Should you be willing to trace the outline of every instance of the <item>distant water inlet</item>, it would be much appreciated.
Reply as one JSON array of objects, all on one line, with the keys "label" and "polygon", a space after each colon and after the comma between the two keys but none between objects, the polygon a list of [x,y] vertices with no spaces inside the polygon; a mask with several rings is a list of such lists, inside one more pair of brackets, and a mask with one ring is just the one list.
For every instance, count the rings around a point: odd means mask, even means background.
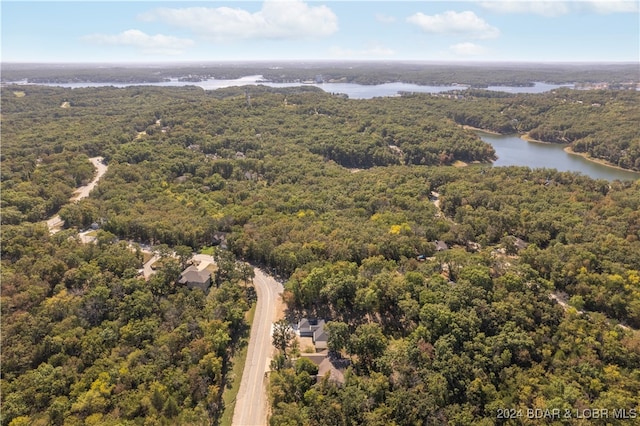
[{"label": "distant water inlet", "polygon": [[[402,93],[439,93],[454,90],[465,90],[469,86],[463,85],[443,86],[421,85],[399,82],[395,82],[373,85],[365,85],[353,83],[326,82],[322,83],[302,83],[298,82],[280,83],[265,81],[263,75],[255,75],[232,79],[209,79],[195,82],[182,80],[175,78],[169,81],[149,83],[120,83],[98,82],[50,83],[45,85],[73,88],[113,86],[118,87],[138,86],[140,85],[174,87],[193,85],[208,90],[214,90],[234,86],[254,85],[258,84],[277,88],[305,86],[314,86],[320,88],[328,93],[340,93],[348,95],[351,99],[369,99],[377,97],[397,96]],[[561,87],[574,87],[574,85],[563,85],[537,82],[532,86],[489,86],[487,90],[500,91],[512,93],[541,93]],[[27,84],[23,81],[15,83],[22,84]]]},{"label": "distant water inlet", "polygon": [[492,145],[496,151],[497,159],[493,164],[497,166],[524,166],[532,168],[552,168],[561,171],[579,172],[585,175],[596,179],[617,180],[635,180],[640,179],[640,173],[624,170],[590,161],[578,155],[568,153],[564,151],[565,145],[525,141],[517,135],[497,135],[478,131],[477,133],[482,140]]}]

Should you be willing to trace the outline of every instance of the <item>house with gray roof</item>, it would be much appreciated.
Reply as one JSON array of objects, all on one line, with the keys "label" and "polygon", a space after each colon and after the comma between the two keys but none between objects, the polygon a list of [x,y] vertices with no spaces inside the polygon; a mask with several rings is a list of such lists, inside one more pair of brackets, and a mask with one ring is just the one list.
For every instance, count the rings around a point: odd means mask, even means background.
[{"label": "house with gray roof", "polygon": [[436,240],[434,243],[435,245],[435,249],[437,252],[444,251],[449,249],[448,245],[444,241],[440,240]]},{"label": "house with gray roof", "polygon": [[351,364],[351,360],[338,356],[330,355],[326,349],[321,352],[311,353],[301,353],[299,357],[304,358],[309,360],[318,367],[318,372],[316,376],[316,381],[320,382],[323,378],[328,376],[328,380],[340,385],[344,384],[345,380],[344,375],[347,369]]},{"label": "house with gray roof", "polygon": [[329,336],[328,332],[324,329],[324,320],[319,327],[314,330],[312,338],[316,351],[327,349],[328,338]]},{"label": "house with gray roof", "polygon": [[344,374],[351,363],[350,360],[343,358],[338,358],[327,356],[318,366],[318,372],[315,379],[319,382],[325,377],[328,376],[329,380],[339,385],[343,385],[345,381]]},{"label": "house with gray roof", "polygon": [[317,329],[324,327],[325,321],[322,319],[301,318],[297,325],[297,329],[300,337],[312,337]]},{"label": "house with gray roof", "polygon": [[178,284],[185,285],[190,289],[199,288],[206,293],[211,285],[211,274],[205,270],[200,271],[196,266],[192,265],[184,270],[181,274]]}]

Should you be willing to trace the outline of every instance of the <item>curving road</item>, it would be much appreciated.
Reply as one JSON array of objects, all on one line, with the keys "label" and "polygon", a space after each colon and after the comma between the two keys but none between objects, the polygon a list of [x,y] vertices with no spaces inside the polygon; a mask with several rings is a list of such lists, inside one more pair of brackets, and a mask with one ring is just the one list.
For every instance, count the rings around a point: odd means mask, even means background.
[{"label": "curving road", "polygon": [[[70,200],[71,202],[75,202],[79,200],[87,197],[97,184],[101,177],[106,173],[108,166],[103,163],[103,157],[93,157],[89,159],[97,170],[96,175],[92,181],[86,185],[78,188],[74,192],[74,194]],[[46,221],[48,228],[51,233],[55,233],[59,231],[65,223],[57,214]]]},{"label": "curving road", "polygon": [[[266,274],[258,268],[254,268],[255,276],[253,281],[257,295],[257,304],[251,331],[245,366],[236,402],[232,424],[239,426],[261,426],[267,424],[267,411],[268,405],[266,393],[265,373],[268,371],[271,358],[274,351],[271,336],[272,323],[277,319],[279,300],[284,287],[272,277]],[[107,170],[107,166],[102,161],[102,157],[89,158],[96,168],[97,173],[93,180],[87,185],[77,189],[70,201],[74,202],[87,197]],[[51,233],[56,233],[63,224],[63,220],[57,215],[46,221]]]},{"label": "curving road", "polygon": [[257,268],[254,268],[255,276],[253,280],[257,295],[257,304],[253,322],[251,329],[246,361],[236,402],[232,424],[236,426],[259,426],[267,424],[267,404],[265,377],[274,349],[272,345],[271,333],[272,323],[276,320],[278,303],[284,287],[274,279]]},{"label": "curving road", "polygon": [[97,171],[96,175],[92,181],[86,185],[78,188],[74,192],[74,194],[70,201],[77,201],[83,198],[88,197],[90,193],[95,187],[102,176],[106,173],[108,166],[103,163],[103,157],[93,157],[89,159],[95,167]]}]

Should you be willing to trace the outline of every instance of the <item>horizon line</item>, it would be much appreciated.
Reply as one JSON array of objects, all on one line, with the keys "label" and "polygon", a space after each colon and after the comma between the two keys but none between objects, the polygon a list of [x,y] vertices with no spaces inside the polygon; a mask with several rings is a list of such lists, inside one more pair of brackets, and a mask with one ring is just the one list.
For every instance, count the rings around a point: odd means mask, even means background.
[{"label": "horizon line", "polygon": [[248,64],[257,63],[261,64],[268,63],[407,63],[418,64],[422,63],[427,64],[556,64],[560,65],[583,64],[617,64],[640,65],[640,61],[630,60],[612,60],[608,61],[596,60],[572,60],[568,61],[548,60],[438,60],[416,59],[284,59],[252,59],[190,60],[164,61],[150,61],[146,62],[128,61],[34,61],[8,60],[0,60],[0,65],[122,65],[161,65],[184,64]]}]

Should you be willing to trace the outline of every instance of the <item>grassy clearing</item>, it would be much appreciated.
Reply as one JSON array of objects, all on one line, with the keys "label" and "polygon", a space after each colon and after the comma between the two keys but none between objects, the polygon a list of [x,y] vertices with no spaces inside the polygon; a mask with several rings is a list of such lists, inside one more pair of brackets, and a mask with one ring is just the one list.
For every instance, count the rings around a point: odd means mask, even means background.
[{"label": "grassy clearing", "polygon": [[214,251],[214,247],[212,246],[210,247],[205,247],[200,250],[201,255],[202,254],[209,255],[213,255]]},{"label": "grassy clearing", "polygon": [[[225,409],[220,419],[220,426],[232,426],[232,423],[236,400],[239,390],[246,361],[248,346],[248,341],[249,337],[248,335],[243,339],[247,342],[242,347],[235,355],[232,361],[233,365],[230,375],[231,386],[227,386],[223,393],[223,400]],[[246,320],[248,324],[252,324],[255,312],[255,303],[246,314]]]}]

